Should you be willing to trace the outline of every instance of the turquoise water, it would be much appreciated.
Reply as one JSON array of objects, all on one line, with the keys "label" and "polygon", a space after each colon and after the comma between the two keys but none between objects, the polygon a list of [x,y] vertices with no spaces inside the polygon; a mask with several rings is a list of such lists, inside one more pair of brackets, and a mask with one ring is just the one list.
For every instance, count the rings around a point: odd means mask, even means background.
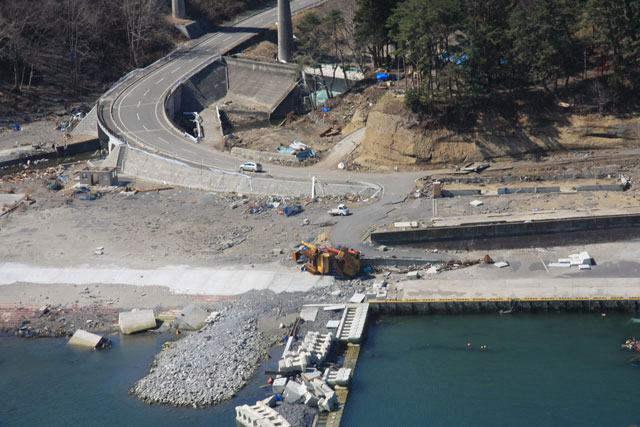
[{"label": "turquoise water", "polygon": [[[384,317],[369,327],[367,340],[361,352],[343,420],[343,426],[614,426],[640,425],[640,400],[638,396],[640,369],[629,364],[632,354],[620,349],[620,343],[632,336],[640,337],[640,324],[631,322],[632,315],[580,315],[516,315]],[[235,426],[234,406],[262,399],[268,389],[258,389],[267,377],[261,373],[232,401],[211,408],[197,409],[144,405],[127,392],[136,379],[142,377],[167,336],[138,335],[112,338],[115,346],[109,351],[86,351],[68,347],[64,339],[29,340],[0,336],[0,426],[105,426],[124,425],[147,426]],[[272,357],[260,369],[275,369],[282,346],[273,350]],[[488,350],[480,350],[480,345],[488,345]]]},{"label": "turquoise water", "polygon": [[0,337],[0,426],[127,426],[235,426],[235,406],[247,403],[254,404],[257,400],[265,397],[266,389],[259,389],[258,385],[266,383],[266,376],[261,372],[265,369],[277,369],[277,359],[282,351],[282,347],[273,349],[273,358],[262,365],[261,371],[243,391],[233,400],[214,407],[200,409],[145,405],[128,393],[130,387],[147,372],[149,364],[168,337],[148,334],[131,336],[112,336],[113,348],[106,351],[94,351],[74,348],[66,345],[66,339],[44,339],[30,340],[11,337]]},{"label": "turquoise water", "polygon": [[[579,314],[545,315],[496,315],[465,316],[382,317],[368,328],[368,337],[361,351],[343,419],[343,426],[619,426],[640,425],[640,368],[630,365],[631,353],[620,349],[620,344],[632,336],[640,337],[640,325],[631,321],[632,315],[610,315],[606,316]],[[486,345],[488,350],[481,350],[480,345]]]}]

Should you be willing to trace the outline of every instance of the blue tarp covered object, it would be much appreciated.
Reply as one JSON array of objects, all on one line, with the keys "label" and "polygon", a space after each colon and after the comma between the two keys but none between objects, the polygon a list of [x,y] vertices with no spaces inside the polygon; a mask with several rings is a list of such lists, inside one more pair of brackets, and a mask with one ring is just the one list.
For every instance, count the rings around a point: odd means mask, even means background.
[{"label": "blue tarp covered object", "polygon": [[308,150],[304,150],[296,154],[296,156],[297,158],[302,160],[308,158],[316,156],[312,149],[306,149]]},{"label": "blue tarp covered object", "polygon": [[390,75],[387,73],[376,73],[376,77],[377,81],[385,81],[390,79]]},{"label": "blue tarp covered object", "polygon": [[277,147],[276,150],[281,153],[285,154],[289,154],[291,155],[295,154],[297,150],[287,147]]}]

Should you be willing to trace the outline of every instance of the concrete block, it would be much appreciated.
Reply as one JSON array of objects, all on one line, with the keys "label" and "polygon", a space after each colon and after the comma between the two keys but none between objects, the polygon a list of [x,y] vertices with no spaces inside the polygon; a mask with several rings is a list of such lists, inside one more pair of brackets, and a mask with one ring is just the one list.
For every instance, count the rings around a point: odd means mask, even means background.
[{"label": "concrete block", "polygon": [[470,202],[470,205],[475,207],[482,206],[484,203],[482,201],[478,200],[474,200]]},{"label": "concrete block", "polygon": [[329,322],[328,320],[326,327],[330,329],[334,329],[339,327],[340,323],[340,320],[330,320]]},{"label": "concrete block", "polygon": [[581,262],[581,264],[585,265],[589,265],[589,266],[594,264],[593,259],[586,251],[584,251],[579,253],[579,258]]},{"label": "concrete block", "polygon": [[153,310],[140,310],[136,311],[124,312],[119,313],[119,326],[122,333],[129,334],[142,331],[156,327],[155,315]]},{"label": "concrete block", "polygon": [[85,331],[79,328],[70,339],[68,342],[69,345],[80,346],[78,347],[96,348],[100,346],[105,339],[102,336]]},{"label": "concrete block", "polygon": [[318,370],[317,369],[313,369],[313,370],[302,373],[301,377],[306,381],[310,382],[316,379],[316,378],[320,378],[322,377],[322,373]]},{"label": "concrete block", "polygon": [[313,393],[307,392],[304,396],[304,404],[310,407],[317,407],[319,399]]},{"label": "concrete block", "polygon": [[583,264],[579,265],[579,270],[591,270],[591,265],[587,264]]},{"label": "concrete block", "polygon": [[510,265],[509,264],[508,262],[497,262],[493,264],[495,265],[494,266],[498,268],[504,268]]},{"label": "concrete block", "polygon": [[340,368],[333,377],[328,383],[331,385],[348,386],[349,382],[350,382],[352,370],[349,368]]},{"label": "concrete block", "polygon": [[315,321],[317,316],[318,311],[318,307],[306,306],[304,306],[301,311],[300,314],[300,318],[306,321]]},{"label": "concrete block", "polygon": [[336,305],[332,306],[327,306],[322,309],[325,311],[338,311],[343,310],[347,307],[344,305]]},{"label": "concrete block", "polygon": [[359,293],[354,293],[350,300],[351,303],[361,303],[363,302],[365,298],[365,294]]},{"label": "concrete block", "polygon": [[559,262],[555,263],[550,263],[549,262],[548,267],[561,268],[570,268],[571,266],[571,264],[570,263],[562,262]]},{"label": "concrete block", "polygon": [[412,272],[408,272],[406,276],[408,280],[416,280],[421,277],[418,271],[410,271]]},{"label": "concrete block", "polygon": [[394,228],[418,228],[418,222],[416,221],[405,221],[401,222],[394,222]]},{"label": "concrete block", "polygon": [[190,304],[183,308],[183,309],[176,319],[177,327],[187,330],[198,330],[202,328],[206,322],[209,315],[207,311],[198,306],[194,304]]},{"label": "concrete block", "polygon": [[305,386],[294,381],[289,381],[286,386],[283,395],[285,402],[290,403],[296,403],[301,400],[303,396],[307,393],[306,387]]},{"label": "concrete block", "polygon": [[285,377],[281,377],[275,379],[272,384],[272,388],[274,393],[278,394],[282,394],[284,391],[288,381],[289,380]]}]

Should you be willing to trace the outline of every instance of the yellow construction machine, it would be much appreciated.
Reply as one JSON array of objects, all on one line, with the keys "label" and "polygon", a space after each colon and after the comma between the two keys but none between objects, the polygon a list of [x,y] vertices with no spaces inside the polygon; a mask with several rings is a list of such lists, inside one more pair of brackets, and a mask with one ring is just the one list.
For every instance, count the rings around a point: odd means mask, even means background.
[{"label": "yellow construction machine", "polygon": [[360,263],[361,254],[357,251],[344,247],[340,247],[337,249],[325,246],[318,247],[303,241],[301,246],[293,251],[293,260],[296,262],[305,262],[304,267],[309,273],[319,275],[334,275],[342,278],[349,277],[355,277],[360,271],[361,264]]}]

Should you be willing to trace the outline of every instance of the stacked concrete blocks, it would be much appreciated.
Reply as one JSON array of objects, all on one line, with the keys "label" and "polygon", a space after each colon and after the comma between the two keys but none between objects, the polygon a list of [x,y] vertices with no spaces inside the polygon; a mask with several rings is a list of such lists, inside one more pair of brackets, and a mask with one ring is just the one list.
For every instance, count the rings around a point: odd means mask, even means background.
[{"label": "stacked concrete blocks", "polygon": [[240,425],[248,427],[290,427],[290,423],[287,421],[264,401],[260,401],[252,406],[247,405],[237,406],[236,409],[236,420]]}]

